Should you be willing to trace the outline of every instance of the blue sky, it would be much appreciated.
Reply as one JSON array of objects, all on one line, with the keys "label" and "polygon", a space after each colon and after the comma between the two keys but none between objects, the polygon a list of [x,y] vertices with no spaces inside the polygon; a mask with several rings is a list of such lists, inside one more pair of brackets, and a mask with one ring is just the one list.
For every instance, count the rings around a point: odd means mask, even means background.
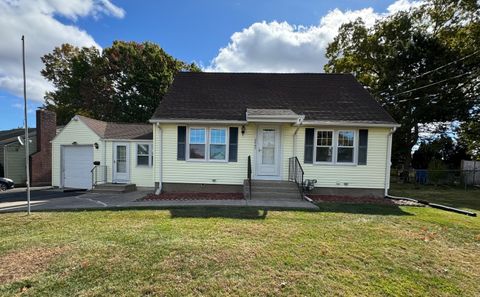
[{"label": "blue sky", "polygon": [[[75,6],[76,1],[42,1],[47,3],[40,7],[34,2],[25,0],[14,8],[4,0],[0,0],[0,36],[7,36],[7,45],[0,45],[0,130],[21,127],[23,123],[23,101],[21,97],[21,74],[20,39],[22,34],[26,34],[28,62],[29,106],[29,126],[35,125],[34,110],[42,104],[41,95],[48,84],[44,82],[38,73],[41,68],[39,57],[64,41],[81,45],[95,45],[103,48],[108,46],[115,40],[151,41],[157,43],[173,56],[188,62],[195,62],[210,71],[266,71],[289,72],[321,72],[324,61],[324,48],[335,34],[338,26],[344,22],[360,16],[368,18],[371,22],[402,7],[412,5],[406,0],[397,0],[392,8],[393,1],[316,1],[310,0],[284,1],[225,1],[214,0],[208,1],[142,1],[110,0],[111,7],[98,0],[89,0]],[[21,19],[33,11],[38,14],[38,20],[28,19],[27,23]],[[18,20],[18,24],[6,21],[4,27],[1,18],[5,19]],[[79,7],[87,2],[91,5]]]}]

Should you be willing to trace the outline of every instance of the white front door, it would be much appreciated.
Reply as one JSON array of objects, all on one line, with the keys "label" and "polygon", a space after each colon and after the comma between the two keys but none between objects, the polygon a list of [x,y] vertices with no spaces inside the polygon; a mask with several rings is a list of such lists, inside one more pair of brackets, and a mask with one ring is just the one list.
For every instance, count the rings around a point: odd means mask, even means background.
[{"label": "white front door", "polygon": [[262,179],[280,179],[280,127],[260,126],[257,131],[256,158],[256,177]]},{"label": "white front door", "polygon": [[129,147],[128,143],[114,143],[113,148],[113,182],[118,183],[129,183]]}]

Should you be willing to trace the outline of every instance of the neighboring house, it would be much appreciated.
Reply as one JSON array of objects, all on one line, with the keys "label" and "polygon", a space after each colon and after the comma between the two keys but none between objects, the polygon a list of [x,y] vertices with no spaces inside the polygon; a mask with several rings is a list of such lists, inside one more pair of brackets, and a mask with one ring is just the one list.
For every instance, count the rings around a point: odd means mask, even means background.
[{"label": "neighboring house", "polygon": [[[36,117],[36,128],[29,128],[29,142],[31,186],[51,185],[51,146],[50,142],[57,133],[56,121],[56,117],[55,113],[44,110],[37,110]],[[16,185],[26,185],[26,179],[25,146],[20,144],[18,138],[19,136],[24,144],[25,133],[25,129],[11,129],[13,130],[0,131],[0,175],[14,180]]]},{"label": "neighboring house", "polygon": [[[11,129],[13,130],[0,131],[0,175],[12,179],[16,185],[24,185],[26,182],[26,172],[25,151],[25,147],[18,142],[18,137],[20,137],[24,143],[25,129]],[[37,148],[36,141],[36,128],[29,128],[29,137],[30,141],[29,144],[30,154],[35,153]]]},{"label": "neighboring house", "polygon": [[317,179],[314,192],[331,194],[383,196],[389,184],[391,136],[398,124],[362,86],[350,74],[280,74],[238,73],[179,73],[150,120],[153,125],[104,123],[77,115],[53,141],[53,185],[61,187],[77,187],[90,188],[99,180],[91,171],[95,160],[102,180],[108,182],[133,183],[165,191],[243,192],[250,156],[252,179],[257,180],[287,181],[292,176],[291,157],[297,157],[307,179]]},{"label": "neighboring house", "polygon": [[77,115],[72,119],[52,141],[53,158],[52,163],[53,172],[52,177],[52,185],[57,187],[91,189],[93,184],[110,183],[133,183],[139,186],[152,187],[154,183],[152,170],[153,166],[152,141],[152,124],[125,124],[104,122]]}]

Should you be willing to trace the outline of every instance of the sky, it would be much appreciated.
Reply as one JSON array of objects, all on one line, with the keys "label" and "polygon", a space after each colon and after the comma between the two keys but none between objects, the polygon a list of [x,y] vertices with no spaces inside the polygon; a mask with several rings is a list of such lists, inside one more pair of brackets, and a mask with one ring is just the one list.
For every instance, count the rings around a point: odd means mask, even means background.
[{"label": "sky", "polygon": [[171,55],[186,62],[195,62],[205,71],[242,72],[322,72],[326,62],[325,53],[326,46],[333,40],[341,24],[361,17],[370,27],[377,20],[397,11],[406,9],[420,2],[405,0],[388,1],[372,0],[343,0],[331,1],[309,0],[244,0],[175,0],[156,1],[152,0],[135,1],[116,0],[0,0],[0,130],[23,127],[23,88],[21,56],[21,36],[25,34],[27,81],[27,105],[29,126],[35,126],[35,109],[42,106],[44,93],[54,88],[39,74],[43,66],[40,57],[65,42],[78,46],[94,46],[100,49],[110,46],[114,40],[138,41],[150,41],[158,44]]}]

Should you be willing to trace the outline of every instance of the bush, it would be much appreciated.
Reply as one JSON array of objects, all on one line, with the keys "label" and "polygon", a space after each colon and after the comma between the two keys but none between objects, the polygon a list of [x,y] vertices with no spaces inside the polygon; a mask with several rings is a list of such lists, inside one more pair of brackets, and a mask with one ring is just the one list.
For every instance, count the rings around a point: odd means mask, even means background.
[{"label": "bush", "polygon": [[446,177],[447,175],[446,166],[443,162],[443,161],[436,159],[434,159],[429,162],[428,167],[428,176],[429,182],[434,184],[437,185],[443,181]]}]

